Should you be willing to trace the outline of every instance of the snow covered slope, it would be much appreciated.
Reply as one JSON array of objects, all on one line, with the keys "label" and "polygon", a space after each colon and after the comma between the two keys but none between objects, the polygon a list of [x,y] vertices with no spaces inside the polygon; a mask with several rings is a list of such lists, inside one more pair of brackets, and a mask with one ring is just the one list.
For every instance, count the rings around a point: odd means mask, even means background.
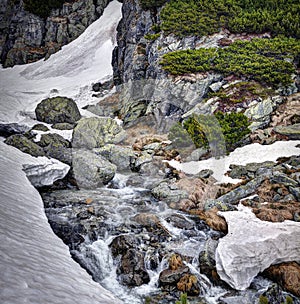
[{"label": "snow covered slope", "polygon": [[1,176],[0,191],[1,195],[0,224],[0,270],[1,276],[0,303],[5,304],[33,303],[62,304],[81,304],[120,303],[98,284],[92,281],[91,277],[71,258],[68,248],[52,231],[45,215],[41,198],[38,192],[30,183],[22,169],[22,164],[35,164],[42,161],[23,153],[12,147],[0,142],[0,168]]},{"label": "snow covered slope", "polygon": [[[36,303],[43,304],[97,304],[105,303],[112,304],[121,303],[98,284],[92,281],[89,275],[71,258],[68,248],[53,232],[44,213],[43,204],[38,192],[30,183],[22,169],[23,164],[43,164],[44,160],[34,158],[0,141],[0,271],[0,304]],[[115,44],[114,38],[117,24],[121,16],[121,4],[114,0],[106,9],[103,16],[88,28],[83,35],[46,60],[23,66],[16,66],[10,69],[0,70],[0,123],[10,123],[17,122],[23,124],[32,125],[37,122],[33,114],[36,104],[44,98],[55,95],[62,95],[74,98],[80,106],[90,101],[90,93],[85,87],[112,74],[111,61],[112,51]]]},{"label": "snow covered slope", "polygon": [[85,88],[92,83],[106,78],[112,74],[111,59],[112,61],[112,51],[116,43],[115,39],[116,35],[116,28],[121,16],[121,4],[117,1],[112,1],[105,10],[103,16],[92,24],[82,35],[72,42],[62,48],[62,50],[54,54],[46,61],[42,60],[28,65],[17,66],[7,69],[0,69],[0,122],[21,122],[31,125],[35,123],[31,118],[37,103],[43,99],[53,95],[67,96],[75,99],[77,103],[80,107],[92,102],[89,93],[88,97],[84,94]]}]

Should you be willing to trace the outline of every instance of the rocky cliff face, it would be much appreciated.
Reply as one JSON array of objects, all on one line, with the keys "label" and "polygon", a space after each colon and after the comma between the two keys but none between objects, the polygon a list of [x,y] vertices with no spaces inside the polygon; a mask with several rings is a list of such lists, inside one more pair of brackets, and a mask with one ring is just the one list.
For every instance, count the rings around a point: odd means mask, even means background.
[{"label": "rocky cliff face", "polygon": [[2,0],[0,4],[0,45],[1,63],[5,67],[32,62],[40,59],[44,57],[48,57],[53,53],[57,51],[64,45],[70,42],[76,38],[94,21],[102,15],[104,9],[111,0],[76,0],[71,2],[66,2],[61,9],[52,10],[50,16],[45,20],[24,10],[24,5],[22,0]]},{"label": "rocky cliff face", "polygon": [[[197,47],[213,46],[216,44],[216,40],[222,38],[222,35],[207,39],[189,38],[178,39],[172,35],[163,37],[155,32],[155,28],[159,20],[159,16],[160,8],[149,10],[142,10],[139,0],[124,0],[122,9],[123,17],[118,27],[118,36],[117,34],[118,45],[115,49],[113,55],[114,82],[119,88],[123,95],[120,100],[123,104],[121,114],[126,124],[128,115],[136,118],[141,113],[153,113],[157,125],[161,131],[172,126],[172,121],[177,121],[182,114],[188,111],[200,101],[211,90],[210,86],[214,83],[222,84],[222,77],[213,73],[208,74],[177,77],[170,76],[162,69],[159,63],[162,55],[170,51],[189,48],[193,49]],[[138,109],[139,113],[134,113],[135,109]]]}]

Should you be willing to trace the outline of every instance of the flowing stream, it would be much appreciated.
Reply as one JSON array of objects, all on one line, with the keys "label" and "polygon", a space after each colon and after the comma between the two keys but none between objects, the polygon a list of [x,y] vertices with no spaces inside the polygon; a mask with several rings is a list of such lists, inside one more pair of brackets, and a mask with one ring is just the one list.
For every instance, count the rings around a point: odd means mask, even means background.
[{"label": "flowing stream", "polygon": [[[133,181],[138,179],[138,175],[134,172],[126,175],[117,174],[114,179],[108,186],[92,190],[84,190],[70,189],[47,191],[41,193],[45,206],[46,214],[53,230],[69,247],[73,258],[92,275],[93,279],[112,292],[126,303],[136,304],[145,303],[146,296],[153,297],[157,296],[158,303],[174,303],[180,293],[171,288],[168,292],[163,294],[159,286],[159,273],[168,267],[168,260],[172,254],[176,253],[182,256],[191,273],[198,278],[200,295],[194,299],[197,304],[201,298],[204,303],[228,303],[217,301],[229,291],[224,287],[215,287],[206,276],[200,273],[199,260],[199,253],[204,250],[205,242],[209,239],[218,239],[225,234],[212,230],[196,216],[191,215],[169,208],[165,202],[155,200],[147,188],[156,181],[145,178],[139,185],[132,185]],[[118,273],[120,266],[120,257],[113,258],[111,247],[113,240],[121,236],[131,236],[127,242],[129,249],[134,248],[135,252],[142,252],[144,266],[149,276],[148,282],[137,287],[127,287],[122,284],[122,274]],[[240,297],[247,299],[252,299],[258,291],[264,290],[270,283],[266,280],[259,277],[257,285],[253,290],[236,294]],[[133,256],[132,263],[139,263],[137,256]]]}]

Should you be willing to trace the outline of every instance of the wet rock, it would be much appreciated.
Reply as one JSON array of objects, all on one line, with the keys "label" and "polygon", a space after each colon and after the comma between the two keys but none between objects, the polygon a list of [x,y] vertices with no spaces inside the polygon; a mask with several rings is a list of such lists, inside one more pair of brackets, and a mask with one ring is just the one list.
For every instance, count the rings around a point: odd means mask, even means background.
[{"label": "wet rock", "polygon": [[62,218],[60,220],[56,218],[55,220],[48,216],[49,223],[54,232],[58,237],[62,239],[64,243],[70,247],[70,249],[74,249],[79,245],[84,242],[84,236],[86,233],[84,226],[78,223],[72,222],[66,219]]},{"label": "wet rock", "polygon": [[38,104],[35,110],[37,120],[44,122],[53,124],[56,123],[63,123],[65,122],[70,123],[74,123],[80,119],[81,117],[79,110],[76,104],[72,99],[65,97],[55,97],[51,98],[45,99]]},{"label": "wet rock", "polygon": [[163,287],[169,286],[172,285],[177,287],[177,284],[179,281],[184,275],[189,273],[189,269],[187,266],[183,266],[176,269],[166,269],[161,272],[159,276],[159,285]]},{"label": "wet rock", "polygon": [[216,270],[216,265],[215,254],[218,243],[219,242],[210,238],[206,241],[205,246],[199,255],[199,261],[200,269],[201,273],[205,274],[214,284],[218,283],[219,285],[220,281],[220,280]]},{"label": "wet rock", "polygon": [[182,277],[181,278],[177,284],[177,286],[178,290],[179,290],[186,293],[191,296],[196,296],[200,294],[200,288],[198,283],[198,279],[195,275],[189,274],[187,274]]},{"label": "wet rock", "polygon": [[272,223],[258,220],[249,208],[241,207],[239,211],[235,211],[223,212],[222,215],[226,220],[228,224],[228,234],[224,237],[220,239],[216,252],[216,265],[217,271],[222,280],[226,282],[235,289],[240,290],[247,289],[255,276],[273,264],[291,261],[299,261],[300,242],[295,242],[295,236],[300,235],[300,227],[299,223],[288,221],[281,223]]},{"label": "wet rock", "polygon": [[117,257],[119,255],[124,255],[127,251],[130,248],[134,248],[138,247],[139,243],[137,239],[134,235],[128,234],[126,235],[122,235],[115,237],[109,246],[110,246],[113,257]]},{"label": "wet rock", "polygon": [[290,262],[292,263],[284,263],[277,265],[270,266],[267,270],[264,271],[264,275],[265,275],[272,280],[280,284],[286,291],[290,292],[295,295],[295,296],[300,297],[300,266],[299,264],[295,262]]},{"label": "wet rock", "polygon": [[43,149],[38,145],[23,135],[19,134],[15,134],[17,135],[12,135],[5,140],[5,143],[14,147],[20,150],[25,153],[29,154],[35,157],[41,156],[45,156],[45,153]]},{"label": "wet rock", "polygon": [[168,222],[173,224],[172,225],[178,228],[186,230],[192,230],[195,225],[195,223],[189,220],[184,216],[180,214],[174,214],[164,219]]},{"label": "wet rock", "polygon": [[295,124],[287,126],[278,126],[274,128],[274,130],[275,132],[286,136],[290,139],[295,140],[299,140],[300,138],[300,124],[298,123],[296,124]]},{"label": "wet rock", "polygon": [[95,153],[102,156],[117,166],[118,171],[130,170],[135,162],[136,156],[132,149],[128,147],[121,146],[110,144],[106,144],[105,146],[100,148],[94,149]]},{"label": "wet rock", "polygon": [[120,267],[117,270],[117,274],[119,274],[119,279],[122,284],[130,287],[134,287],[149,283],[150,278],[145,268],[144,261],[144,254],[136,249],[130,248],[126,253],[121,259]]},{"label": "wet rock", "polygon": [[125,133],[123,129],[118,125],[116,121],[110,118],[100,117],[94,117],[90,118],[84,118],[79,121],[73,132],[72,145],[73,148],[84,148],[89,149],[98,148],[102,147],[107,144],[115,144],[121,142],[125,137]]},{"label": "wet rock", "polygon": [[74,176],[78,184],[79,188],[89,189],[93,189],[102,186],[112,180],[115,174],[116,170],[116,166],[108,161],[100,155],[97,155],[93,152],[89,150],[78,149],[74,150],[73,148],[73,157],[72,162],[73,166]]},{"label": "wet rock", "polygon": [[117,270],[118,277],[121,283],[130,287],[140,286],[140,285],[148,283],[150,280],[149,276],[145,268],[144,257],[144,253],[140,251],[138,247],[139,241],[132,235],[122,235],[115,238],[110,245],[111,250],[114,258],[120,257],[120,264]]},{"label": "wet rock", "polygon": [[142,213],[135,215],[133,218],[134,221],[144,226],[158,226],[156,225],[160,224],[159,218],[154,214],[146,213]]}]

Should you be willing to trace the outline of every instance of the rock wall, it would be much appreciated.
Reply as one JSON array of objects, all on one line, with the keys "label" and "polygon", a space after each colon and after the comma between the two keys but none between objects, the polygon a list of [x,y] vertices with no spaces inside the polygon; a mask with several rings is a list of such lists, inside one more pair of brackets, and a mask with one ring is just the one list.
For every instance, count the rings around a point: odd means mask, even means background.
[{"label": "rock wall", "polygon": [[[222,76],[210,73],[176,77],[172,76],[163,71],[159,63],[162,55],[170,51],[188,48],[205,47],[214,46],[216,42],[221,37],[213,37],[212,41],[207,41],[193,37],[178,39],[172,35],[168,36],[159,35],[155,34],[155,26],[158,22],[160,9],[144,10],[140,7],[139,0],[124,0],[122,10],[123,17],[118,27],[118,33],[117,38],[118,44],[113,53],[114,82],[119,88],[121,95],[122,109],[120,115],[126,124],[129,116],[131,121],[140,116],[152,113],[155,118],[155,122],[160,131],[165,131],[172,126],[173,122],[178,121],[182,114],[188,111],[205,97],[209,90],[211,84],[221,81]],[[154,35],[157,39],[153,39]]]},{"label": "rock wall", "polygon": [[105,8],[111,0],[78,0],[66,2],[61,9],[54,9],[46,20],[39,17],[24,10],[24,5],[22,0],[2,0],[0,4],[0,62],[5,67],[9,67],[18,64],[23,64],[39,60],[44,57],[48,57],[60,49],[63,45],[67,44],[78,37],[91,23],[101,16]]}]

